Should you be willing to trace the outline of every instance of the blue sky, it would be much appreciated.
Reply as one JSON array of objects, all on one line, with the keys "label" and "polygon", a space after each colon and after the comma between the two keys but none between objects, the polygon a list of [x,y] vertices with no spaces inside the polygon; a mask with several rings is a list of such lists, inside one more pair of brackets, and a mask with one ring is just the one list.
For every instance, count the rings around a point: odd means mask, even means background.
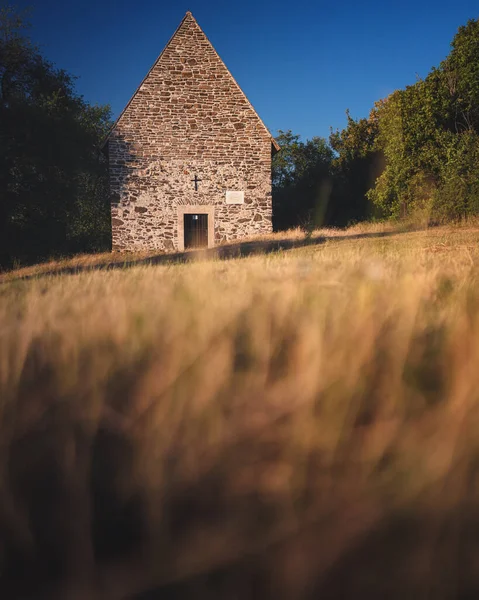
[{"label": "blue sky", "polygon": [[341,128],[346,124],[345,112],[348,107],[355,118],[366,116],[375,101],[425,75],[448,54],[450,42],[458,27],[469,19],[479,17],[478,0],[422,0],[317,2],[300,0],[241,0],[237,1],[199,0],[20,0],[16,6],[33,6],[31,35],[47,57],[57,65],[78,76],[77,89],[90,103],[110,103],[115,117],[119,114],[175,30],[187,10],[191,11],[273,135],[280,129],[290,129],[306,138],[316,135],[327,137],[331,128]]}]

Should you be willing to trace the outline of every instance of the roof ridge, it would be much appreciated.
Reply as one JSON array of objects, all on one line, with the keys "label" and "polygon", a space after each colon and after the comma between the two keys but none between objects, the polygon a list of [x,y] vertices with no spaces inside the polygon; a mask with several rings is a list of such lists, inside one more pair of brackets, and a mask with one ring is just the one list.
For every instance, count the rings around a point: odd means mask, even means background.
[{"label": "roof ridge", "polygon": [[191,18],[204,36],[217,58],[222,63],[228,74],[250,107],[264,129],[270,137],[272,144],[277,152],[280,148],[277,142],[262,120],[244,92],[230,71],[201,27],[196,20],[191,11],[187,11],[176,29],[161,52],[148,71],[111,127],[102,142],[100,147],[103,149],[106,145],[111,135],[126,111],[142,86],[158,63],[165,52],[187,19]]}]

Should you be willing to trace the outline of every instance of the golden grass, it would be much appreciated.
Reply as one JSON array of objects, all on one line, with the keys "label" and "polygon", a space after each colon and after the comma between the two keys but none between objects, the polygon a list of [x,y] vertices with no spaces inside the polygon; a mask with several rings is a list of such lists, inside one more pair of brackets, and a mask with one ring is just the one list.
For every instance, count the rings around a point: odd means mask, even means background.
[{"label": "golden grass", "polygon": [[[179,253],[167,253],[151,251],[141,252],[113,252],[77,255],[71,258],[54,259],[41,263],[14,269],[0,274],[0,283],[22,278],[29,278],[41,275],[69,271],[73,272],[98,268],[108,269],[113,266],[126,266],[136,262],[143,263],[153,262],[159,258],[163,262],[173,261],[178,258]],[[364,232],[368,234],[397,231],[399,226],[388,222],[379,222],[375,224],[359,224],[346,230],[332,229],[323,229],[313,232],[314,238],[323,237],[331,238],[341,236],[355,236]],[[250,238],[244,238],[239,242],[229,242],[221,244],[220,248],[237,248],[240,254],[242,245],[250,243],[262,244],[260,243],[303,242],[305,237],[305,233],[298,228],[273,234],[257,236]],[[185,252],[185,256],[198,253]],[[215,251],[209,253],[214,257]]]},{"label": "golden grass", "polygon": [[[9,273],[0,288],[0,560],[7,593],[22,589],[21,569],[30,568],[35,589],[52,584],[48,597],[126,598],[139,591],[157,586],[164,598],[452,598],[479,590],[478,558],[479,362],[479,229],[454,227],[407,232],[380,225],[314,233],[306,246],[299,232],[255,241],[297,240],[293,249],[228,260],[199,260],[188,264],[147,265],[106,271],[90,270],[73,275],[41,276],[41,271],[53,272],[52,265]],[[94,257],[67,264],[90,267],[112,257]]]}]

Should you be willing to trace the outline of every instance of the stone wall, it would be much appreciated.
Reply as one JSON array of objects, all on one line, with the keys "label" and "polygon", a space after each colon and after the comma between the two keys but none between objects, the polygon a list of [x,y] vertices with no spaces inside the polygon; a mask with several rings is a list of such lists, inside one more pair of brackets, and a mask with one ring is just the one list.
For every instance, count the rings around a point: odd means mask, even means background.
[{"label": "stone wall", "polygon": [[[113,249],[136,250],[150,249],[173,250],[182,247],[178,237],[178,207],[186,205],[206,205],[214,216],[214,243],[271,231],[271,164],[272,138],[191,14],[187,13],[180,26],[120,117],[108,140],[112,210]],[[244,190],[244,204],[226,205],[225,190]],[[200,179],[197,192],[193,180],[195,175]]]}]

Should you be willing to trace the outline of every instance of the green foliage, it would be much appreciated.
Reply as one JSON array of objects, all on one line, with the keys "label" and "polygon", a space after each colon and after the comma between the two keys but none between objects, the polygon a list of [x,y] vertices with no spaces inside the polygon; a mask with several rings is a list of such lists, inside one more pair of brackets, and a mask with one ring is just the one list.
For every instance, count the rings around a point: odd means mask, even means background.
[{"label": "green foliage", "polygon": [[74,90],[74,78],[63,70],[56,68],[43,57],[26,36],[24,17],[8,7],[0,10],[0,265],[10,265],[15,258],[22,261],[37,260],[55,254],[97,250],[109,247],[108,220],[108,200],[105,192],[107,179],[106,161],[99,153],[99,143],[110,125],[110,111],[108,106],[90,106]]},{"label": "green foliage", "polygon": [[384,101],[378,110],[378,127],[377,146],[385,155],[385,168],[376,181],[375,185],[368,193],[368,197],[387,215],[396,217],[409,215],[420,212],[427,213],[431,221],[441,221],[465,218],[478,212],[479,148],[479,21],[471,20],[467,25],[460,28],[452,43],[452,50],[448,57],[424,79],[401,91],[396,91]]},{"label": "green foliage", "polygon": [[332,132],[328,141],[317,136],[303,143],[298,136],[289,131],[280,131],[277,140],[282,150],[273,158],[273,212],[274,226],[276,230],[299,226],[308,231],[321,226],[343,226],[377,216],[381,213],[371,204],[366,195],[380,172],[384,161],[383,154],[377,146],[378,126],[376,109],[368,119],[354,120],[347,112],[348,122],[347,127],[341,131]]},{"label": "green foliage", "polygon": [[377,112],[374,108],[369,117],[355,121],[347,111],[348,122],[346,128],[341,131],[331,132],[329,142],[336,155],[333,164],[333,174],[334,182],[332,198],[329,214],[329,222],[335,225],[345,225],[378,215],[366,195],[382,168],[384,158],[382,152],[377,147],[378,125]]},{"label": "green foliage", "polygon": [[465,26],[461,26],[453,40],[451,53],[441,66],[446,81],[451,103],[451,115],[456,133],[466,130],[479,131],[479,20],[470,20]]},{"label": "green foliage", "polygon": [[441,185],[437,187],[432,196],[432,213],[438,221],[465,219],[471,215],[477,215],[479,211],[479,136],[475,131],[467,130],[459,134],[447,134],[449,139],[446,146],[447,156],[441,174]]},{"label": "green foliage", "polygon": [[272,181],[273,185],[273,212],[274,226],[275,230],[298,226],[308,229],[323,223],[328,207],[331,189],[331,171],[333,156],[333,152],[325,139],[318,137],[302,142],[299,135],[295,135],[290,131],[280,131],[276,139],[281,147],[281,151],[274,156],[273,161]]}]

